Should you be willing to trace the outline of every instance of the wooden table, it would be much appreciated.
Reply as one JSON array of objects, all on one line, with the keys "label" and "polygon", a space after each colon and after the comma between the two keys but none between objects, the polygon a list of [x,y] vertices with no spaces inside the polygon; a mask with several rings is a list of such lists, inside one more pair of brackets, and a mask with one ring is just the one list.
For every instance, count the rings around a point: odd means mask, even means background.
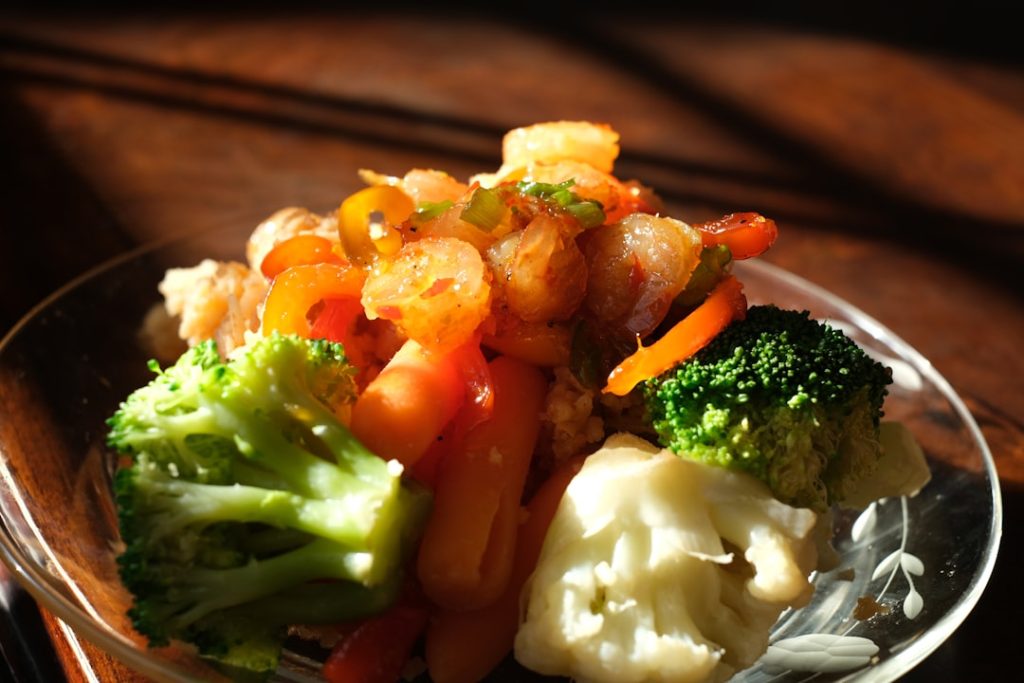
[{"label": "wooden table", "polygon": [[[1017,577],[1024,549],[1018,526],[1024,515],[1024,286],[1024,78],[1018,69],[976,56],[805,28],[679,17],[551,16],[501,24],[482,16],[436,19],[278,12],[271,15],[11,15],[0,17],[0,188],[0,334],[40,299],[75,275],[138,244],[179,232],[226,224],[254,224],[280,206],[297,204],[326,210],[359,186],[357,167],[398,174],[413,166],[440,167],[460,177],[498,166],[501,134],[512,126],[564,117],[611,122],[623,135],[619,175],[641,178],[662,192],[672,215],[698,220],[752,208],[778,219],[784,233],[766,259],[819,283],[880,319],[929,358],[967,400],[995,454],[1003,487],[1006,529],[1001,557],[985,597],[955,636],[906,679],[937,681],[1001,679],[1004,665],[1019,662],[1019,620],[1024,604]],[[133,681],[138,677],[72,635],[47,613],[38,632],[22,596],[17,618],[44,681],[62,672],[69,681]],[[26,665],[8,643],[13,669]],[[46,633],[58,657],[47,658]]]}]

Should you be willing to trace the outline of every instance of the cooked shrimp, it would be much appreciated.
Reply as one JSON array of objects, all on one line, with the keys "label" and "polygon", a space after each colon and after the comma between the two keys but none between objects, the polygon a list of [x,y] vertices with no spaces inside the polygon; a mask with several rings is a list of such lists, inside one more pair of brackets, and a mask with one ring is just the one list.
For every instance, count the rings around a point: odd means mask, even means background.
[{"label": "cooked shrimp", "polygon": [[362,301],[367,317],[389,319],[406,335],[431,351],[444,352],[467,342],[490,311],[490,276],[479,252],[471,245],[461,240],[450,238],[428,238],[404,245],[393,259],[379,261],[371,271],[363,288]]},{"label": "cooked shrimp", "polygon": [[545,214],[539,214],[521,231],[510,234],[488,253],[489,260],[502,280],[502,292],[509,312],[526,322],[548,322],[568,319],[579,307],[585,297],[587,278],[587,267],[583,255],[572,236],[573,230],[558,218]]},{"label": "cooked shrimp", "polygon": [[416,203],[427,202],[456,201],[466,193],[468,186],[445,172],[433,169],[413,169],[409,171],[402,177],[390,176],[366,169],[359,169],[359,176],[368,185],[374,186],[381,185],[388,185],[396,187],[404,192]]},{"label": "cooked shrimp", "polygon": [[529,167],[536,164],[552,164],[565,161],[572,161],[587,164],[601,173],[610,174],[619,153],[618,134],[607,125],[573,121],[557,121],[514,129],[505,135],[503,142],[503,164],[495,174],[479,174],[470,179],[486,187],[492,187],[501,182],[522,180]]},{"label": "cooked shrimp", "polygon": [[601,172],[610,173],[619,153],[618,134],[608,126],[586,122],[560,121],[540,124],[515,129],[506,134],[503,140],[503,164],[510,167],[525,166],[535,162],[551,163],[568,160],[589,164]]},{"label": "cooked shrimp", "polygon": [[654,330],[666,315],[673,300],[682,290],[699,260],[701,237],[695,229],[678,220],[641,213],[629,215],[617,224],[603,227],[589,235],[584,249],[589,272],[585,306],[590,313],[608,329],[624,328],[631,334],[645,336]]}]

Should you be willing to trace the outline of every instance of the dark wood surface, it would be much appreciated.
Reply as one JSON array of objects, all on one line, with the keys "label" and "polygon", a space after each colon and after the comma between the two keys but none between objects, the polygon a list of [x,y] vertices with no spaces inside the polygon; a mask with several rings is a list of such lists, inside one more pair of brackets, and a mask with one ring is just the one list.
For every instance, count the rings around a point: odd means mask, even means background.
[{"label": "dark wood surface", "polygon": [[[956,40],[954,31],[902,41],[892,32],[838,31],[837,27],[644,14],[540,15],[510,23],[481,15],[423,18],[294,12],[196,15],[178,11],[159,14],[7,14],[0,17],[0,192],[0,334],[63,282],[136,245],[185,231],[226,224],[252,224],[286,204],[328,209],[360,185],[354,171],[362,166],[396,174],[414,166],[438,167],[462,177],[498,166],[501,134],[515,125],[565,118],[611,122],[623,136],[619,176],[641,178],[665,196],[672,214],[698,222],[733,210],[758,210],[777,219],[784,233],[766,258],[833,291],[875,316],[927,356],[966,399],[997,459],[1006,509],[1002,555],[985,597],[957,633],[906,680],[1000,680],[1019,670],[1019,620],[1024,604],[1017,575],[1024,553],[1019,524],[1024,513],[1024,157],[1024,77],[1007,50],[986,50],[984,42]],[[14,622],[37,669],[25,669],[16,643],[3,645],[14,678],[60,670],[69,681],[134,681],[138,678],[43,614],[39,623],[22,595]]]}]

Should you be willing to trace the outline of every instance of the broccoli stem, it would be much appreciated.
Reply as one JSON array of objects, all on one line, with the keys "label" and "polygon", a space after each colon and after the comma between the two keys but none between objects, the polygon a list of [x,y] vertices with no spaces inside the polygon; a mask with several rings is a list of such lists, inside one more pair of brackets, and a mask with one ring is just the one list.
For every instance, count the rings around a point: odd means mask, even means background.
[{"label": "broccoli stem", "polygon": [[382,612],[393,604],[399,595],[401,585],[399,581],[393,580],[370,588],[349,581],[319,582],[302,584],[244,605],[232,609],[233,613],[255,615],[267,623],[285,625],[300,623],[312,624],[354,620],[363,618]]},{"label": "broccoli stem", "polygon": [[167,477],[151,480],[147,485],[148,506],[161,507],[159,522],[153,526],[152,539],[166,538],[191,525],[206,525],[222,521],[259,522],[278,527],[283,526],[332,540],[355,549],[368,546],[367,540],[375,530],[374,512],[390,497],[387,493],[356,488],[330,500],[308,499],[289,492],[236,484],[227,486],[196,483]]},{"label": "broccoli stem", "polygon": [[304,546],[266,560],[256,560],[235,568],[214,570],[199,568],[185,569],[167,589],[168,602],[186,605],[186,609],[171,618],[173,630],[181,630],[212,612],[261,599],[292,586],[316,579],[332,578],[365,583],[373,568],[374,556],[364,552],[347,552],[333,542],[323,539],[317,539]]}]

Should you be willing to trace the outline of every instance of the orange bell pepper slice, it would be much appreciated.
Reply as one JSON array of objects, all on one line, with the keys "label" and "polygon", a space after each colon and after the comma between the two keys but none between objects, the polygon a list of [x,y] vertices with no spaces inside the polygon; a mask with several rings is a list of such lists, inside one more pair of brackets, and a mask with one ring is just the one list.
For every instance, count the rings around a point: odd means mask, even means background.
[{"label": "orange bell pepper slice", "polygon": [[265,301],[263,321],[263,334],[268,335],[275,331],[284,334],[294,334],[311,339],[313,329],[308,315],[313,306],[327,299],[359,299],[365,277],[364,271],[356,266],[325,263],[292,266],[281,273],[273,280]]},{"label": "orange bell pepper slice", "polygon": [[638,383],[657,376],[690,357],[705,346],[732,321],[745,317],[746,302],[741,283],[733,276],[728,276],[719,283],[703,303],[669,330],[664,336],[648,347],[639,346],[638,350],[619,364],[610,374],[603,392],[623,396],[629,393]]},{"label": "orange bell pepper slice", "polygon": [[337,265],[344,265],[345,259],[341,257],[336,245],[326,238],[312,234],[300,234],[278,243],[264,258],[260,266],[260,270],[265,277],[272,279],[288,268],[299,265],[309,265],[319,263],[331,263]]},{"label": "orange bell pepper slice", "polygon": [[728,214],[719,219],[694,226],[701,232],[703,247],[710,247],[722,244],[727,246],[735,259],[745,259],[757,256],[767,250],[774,242],[779,232],[774,221],[754,212]]},{"label": "orange bell pepper slice", "polygon": [[338,227],[341,244],[347,257],[361,263],[370,263],[379,255],[390,256],[397,252],[403,244],[402,235],[396,228],[414,212],[415,204],[411,198],[396,187],[383,185],[365,188],[347,197],[338,209]]}]

